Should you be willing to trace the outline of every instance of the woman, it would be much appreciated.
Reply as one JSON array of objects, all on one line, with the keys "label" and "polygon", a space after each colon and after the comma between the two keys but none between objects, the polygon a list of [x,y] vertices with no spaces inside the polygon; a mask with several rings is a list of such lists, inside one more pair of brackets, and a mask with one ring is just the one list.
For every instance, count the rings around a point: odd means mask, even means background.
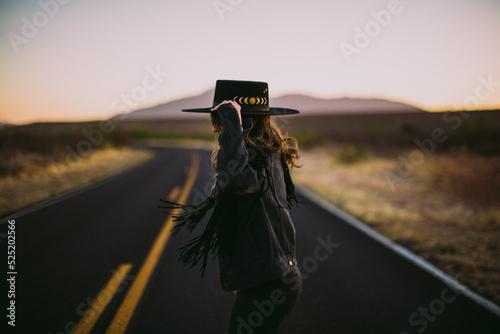
[{"label": "woman", "polygon": [[211,155],[216,174],[216,180],[210,197],[198,206],[184,206],[176,204],[167,208],[183,208],[182,214],[178,215],[176,228],[186,227],[191,232],[210,207],[214,207],[214,211],[202,235],[189,241],[181,250],[180,262],[193,266],[201,261],[203,274],[209,257],[218,256],[221,283],[225,291],[235,291],[236,297],[229,322],[228,333],[277,333],[281,323],[294,306],[302,288],[302,281],[295,254],[295,230],[289,214],[294,197],[294,187],[289,174],[289,167],[297,166],[298,154],[296,140],[283,136],[271,120],[271,115],[297,114],[297,110],[282,108],[269,108],[268,103],[268,83],[260,82],[217,80],[213,108],[182,110],[189,112],[210,112],[214,132],[218,133],[218,146]]}]

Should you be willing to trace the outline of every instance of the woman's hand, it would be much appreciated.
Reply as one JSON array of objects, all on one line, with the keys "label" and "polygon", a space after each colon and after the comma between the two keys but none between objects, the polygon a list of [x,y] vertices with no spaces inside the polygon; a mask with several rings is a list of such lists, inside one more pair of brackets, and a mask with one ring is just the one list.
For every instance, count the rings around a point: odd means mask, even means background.
[{"label": "woman's hand", "polygon": [[215,111],[223,104],[230,103],[236,109],[239,119],[240,123],[240,127],[242,125],[241,108],[241,107],[237,102],[230,100],[225,100],[215,107],[212,108],[211,111]]}]

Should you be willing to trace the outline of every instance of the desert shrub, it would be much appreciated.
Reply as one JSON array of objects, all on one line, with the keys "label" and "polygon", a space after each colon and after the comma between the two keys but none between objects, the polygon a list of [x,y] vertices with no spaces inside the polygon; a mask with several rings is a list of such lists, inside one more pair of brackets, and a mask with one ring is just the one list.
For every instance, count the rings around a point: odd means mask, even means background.
[{"label": "desert shrub", "polygon": [[458,252],[460,248],[455,245],[449,244],[447,243],[437,242],[435,245],[436,250],[440,253],[443,254],[454,254]]},{"label": "desert shrub", "polygon": [[347,165],[358,163],[367,159],[368,151],[366,147],[361,145],[351,144],[344,144],[339,146],[335,153],[335,158],[339,163]]},{"label": "desert shrub", "polygon": [[135,128],[137,129],[133,129],[130,131],[130,135],[131,139],[135,140],[148,139],[154,138],[156,137],[152,130],[151,130],[147,128]]},{"label": "desert shrub", "polygon": [[457,130],[458,142],[459,144],[475,150],[480,153],[500,153],[500,126],[489,121],[483,118],[479,118],[477,119],[464,121],[461,126]]},{"label": "desert shrub", "polygon": [[401,133],[406,135],[407,134],[414,134],[417,130],[417,128],[415,124],[407,122],[406,122],[402,124],[400,129]]},{"label": "desert shrub", "polygon": [[371,121],[364,121],[362,125],[362,129],[365,133],[370,134],[382,134],[387,133],[387,129],[385,125],[381,122],[373,120],[369,120]]},{"label": "desert shrub", "polygon": [[22,171],[25,162],[24,157],[20,152],[15,152],[12,151],[8,152],[2,152],[0,155],[0,176],[5,175],[14,176],[18,174]]},{"label": "desert shrub", "polygon": [[298,142],[301,147],[311,147],[322,143],[323,136],[316,130],[311,128],[307,129],[294,131],[290,133],[290,136],[294,137]]}]

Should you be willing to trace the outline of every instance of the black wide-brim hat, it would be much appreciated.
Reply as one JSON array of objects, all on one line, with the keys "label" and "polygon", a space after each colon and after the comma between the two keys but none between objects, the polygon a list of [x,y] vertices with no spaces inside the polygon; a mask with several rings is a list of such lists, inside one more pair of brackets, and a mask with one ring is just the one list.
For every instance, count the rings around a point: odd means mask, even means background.
[{"label": "black wide-brim hat", "polygon": [[186,109],[182,109],[183,112],[210,113],[212,108],[218,105],[225,100],[231,100],[237,102],[241,107],[241,114],[254,116],[257,115],[283,115],[298,114],[300,111],[294,109],[274,107],[269,107],[269,95],[268,84],[265,82],[232,80],[218,80],[217,79],[212,107],[204,108]]}]

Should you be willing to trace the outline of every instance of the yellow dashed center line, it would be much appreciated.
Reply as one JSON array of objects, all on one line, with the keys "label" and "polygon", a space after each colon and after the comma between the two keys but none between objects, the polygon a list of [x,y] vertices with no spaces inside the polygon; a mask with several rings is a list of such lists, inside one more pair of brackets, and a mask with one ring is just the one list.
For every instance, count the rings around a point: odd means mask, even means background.
[{"label": "yellow dashed center line", "polygon": [[[174,224],[172,216],[180,212],[180,208],[172,211],[171,215],[166,221],[162,229],[149,252],[125,298],[117,312],[112,322],[108,328],[105,334],[120,334],[124,333],[134,312],[162,252],[171,234],[171,231]],[[194,184],[199,168],[199,163],[200,159],[198,153],[193,153],[191,159],[191,164],[188,173],[187,179],[178,200],[179,204],[185,202]]]},{"label": "yellow dashed center line", "polygon": [[181,190],[179,186],[175,186],[170,193],[168,197],[168,200],[173,201],[175,201],[178,197]]},{"label": "yellow dashed center line", "polygon": [[71,334],[89,334],[98,319],[115,294],[127,274],[133,265],[129,264],[121,264],[119,267],[111,278],[107,283],[104,289],[100,291],[100,292],[92,304],[71,332]]}]

